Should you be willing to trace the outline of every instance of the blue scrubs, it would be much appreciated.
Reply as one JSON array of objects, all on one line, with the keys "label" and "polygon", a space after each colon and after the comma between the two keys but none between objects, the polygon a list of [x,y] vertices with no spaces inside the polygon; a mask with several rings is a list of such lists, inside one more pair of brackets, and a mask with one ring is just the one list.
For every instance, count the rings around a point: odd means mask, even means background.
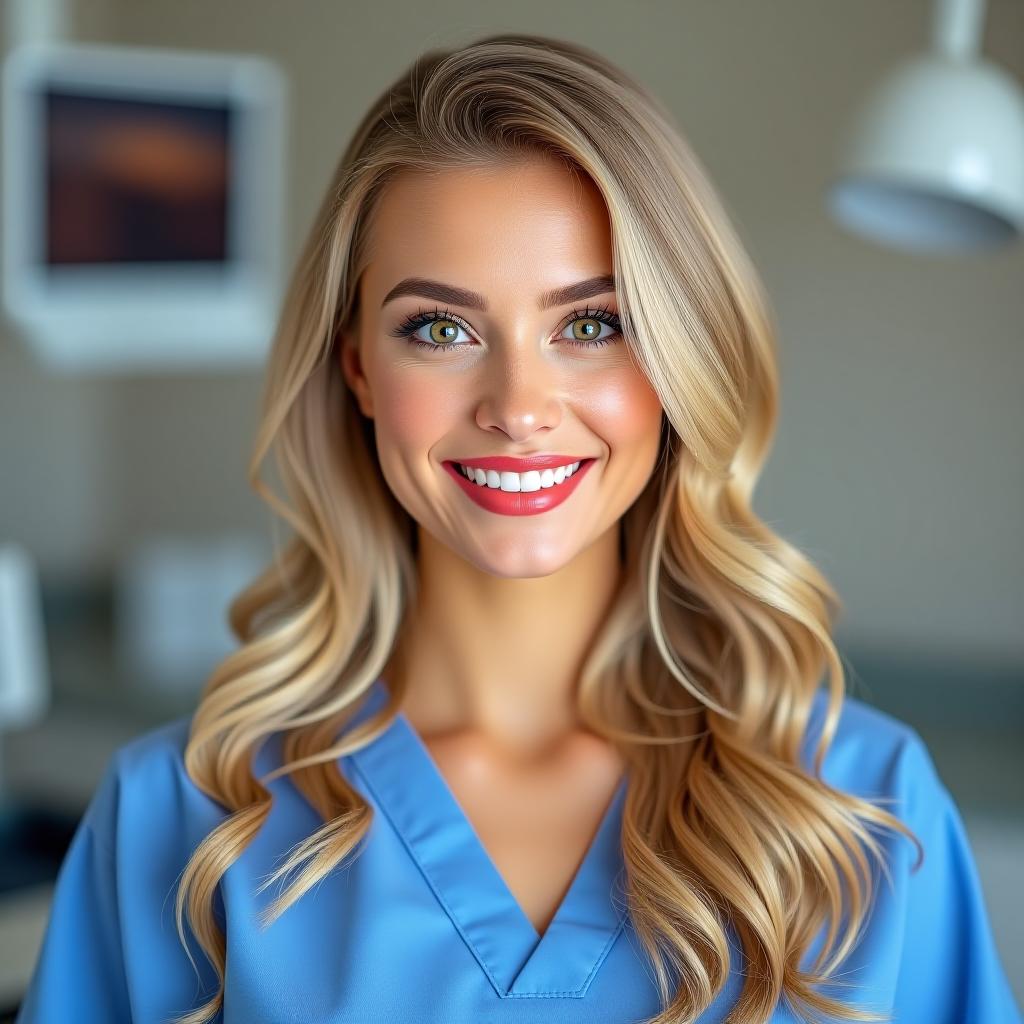
[{"label": "blue scrubs", "polygon": [[[262,830],[222,879],[215,902],[220,922],[227,924],[226,1024],[309,1022],[337,1024],[475,1022],[494,1024],[624,1024],[648,1019],[660,1010],[650,965],[633,931],[621,890],[622,859],[618,839],[626,780],[622,781],[552,923],[540,937],[500,876],[415,730],[401,715],[376,742],[339,762],[340,771],[365,795],[376,816],[357,860],[335,871],[261,934],[256,915],[273,900],[280,882],[256,896],[255,890],[291,847],[319,825],[316,814],[286,777],[272,780],[273,808]],[[158,1023],[196,1007],[213,992],[213,972],[192,938],[199,978],[179,943],[174,920],[175,883],[191,852],[225,812],[187,779],[181,758],[190,723],[187,715],[138,737],[114,753],[59,872],[46,938],[16,1024]],[[885,833],[894,885],[876,871],[878,898],[864,939],[840,970],[845,986],[825,989],[858,1007],[888,1011],[896,1024],[1022,1024],[997,953],[961,816],[916,731],[853,697],[846,697],[838,733],[826,759],[824,777],[833,785],[863,796],[895,798],[892,809],[915,829],[927,849],[922,868],[909,874],[917,850],[907,839]],[[743,960],[736,934],[730,929],[733,956],[730,982],[699,1021],[722,1022],[741,988]],[[255,771],[261,775],[280,763],[280,737],[275,736],[256,754]],[[804,764],[809,762],[826,701],[821,689],[804,745]],[[379,679],[362,714],[371,714],[387,695]],[[771,1024],[797,1024],[792,1012],[780,1005]]]}]

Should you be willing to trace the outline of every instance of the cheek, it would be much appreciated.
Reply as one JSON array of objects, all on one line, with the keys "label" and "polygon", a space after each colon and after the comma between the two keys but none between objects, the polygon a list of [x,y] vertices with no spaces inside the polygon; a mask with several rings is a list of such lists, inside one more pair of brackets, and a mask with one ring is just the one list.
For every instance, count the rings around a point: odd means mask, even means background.
[{"label": "cheek", "polygon": [[634,371],[609,376],[588,394],[587,405],[594,422],[600,424],[600,432],[612,449],[612,455],[616,454],[615,449],[633,449],[639,456],[640,450],[652,446],[656,450],[660,435],[662,406],[656,393],[642,375]]},{"label": "cheek", "polygon": [[396,368],[382,375],[375,392],[375,410],[378,432],[387,437],[394,446],[407,451],[429,448],[437,438],[444,434],[449,413],[457,407],[458,388],[446,386],[434,376],[423,375],[409,370],[404,372]]}]

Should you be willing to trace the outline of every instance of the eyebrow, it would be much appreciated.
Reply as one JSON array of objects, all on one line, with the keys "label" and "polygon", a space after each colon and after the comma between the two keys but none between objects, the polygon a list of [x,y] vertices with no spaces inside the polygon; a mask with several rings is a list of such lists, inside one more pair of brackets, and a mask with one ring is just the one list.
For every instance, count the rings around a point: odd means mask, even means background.
[{"label": "eyebrow", "polygon": [[[401,296],[412,295],[479,310],[486,311],[487,305],[485,298],[476,292],[424,278],[412,277],[402,280],[389,291],[382,303],[382,307]],[[541,296],[538,308],[542,310],[586,299],[615,290],[615,280],[613,275],[600,275],[566,286],[550,290]]]}]

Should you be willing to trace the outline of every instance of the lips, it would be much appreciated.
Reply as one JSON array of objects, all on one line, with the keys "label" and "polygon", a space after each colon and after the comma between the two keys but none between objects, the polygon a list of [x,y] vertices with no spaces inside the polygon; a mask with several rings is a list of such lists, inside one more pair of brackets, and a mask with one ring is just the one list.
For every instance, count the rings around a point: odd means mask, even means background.
[{"label": "lips", "polygon": [[465,467],[502,472],[524,473],[535,470],[554,469],[560,466],[567,466],[579,461],[587,461],[589,457],[578,455],[563,455],[550,454],[525,457],[497,456],[451,460]]},{"label": "lips", "polygon": [[[471,482],[457,466],[455,462],[448,460],[443,463],[445,469],[463,493],[476,504],[490,512],[510,516],[527,516],[546,512],[559,506],[570,497],[597,460],[593,458],[580,459],[580,467],[569,479],[558,485],[527,492],[508,492]],[[503,460],[495,458],[470,460],[467,464],[479,468],[515,473],[516,469],[502,469],[493,464]],[[516,459],[507,460],[520,464],[540,458],[556,459],[555,465],[561,465],[562,456],[544,456],[532,460]]]}]

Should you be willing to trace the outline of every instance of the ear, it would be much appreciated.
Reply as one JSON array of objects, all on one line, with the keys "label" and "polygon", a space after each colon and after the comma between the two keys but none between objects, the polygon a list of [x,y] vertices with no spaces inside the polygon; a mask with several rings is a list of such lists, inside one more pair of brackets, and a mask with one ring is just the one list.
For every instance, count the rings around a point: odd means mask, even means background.
[{"label": "ear", "polygon": [[372,398],[368,381],[363,368],[357,330],[352,327],[339,328],[337,334],[339,358],[344,379],[354,395],[363,415],[371,419],[373,418]]}]

